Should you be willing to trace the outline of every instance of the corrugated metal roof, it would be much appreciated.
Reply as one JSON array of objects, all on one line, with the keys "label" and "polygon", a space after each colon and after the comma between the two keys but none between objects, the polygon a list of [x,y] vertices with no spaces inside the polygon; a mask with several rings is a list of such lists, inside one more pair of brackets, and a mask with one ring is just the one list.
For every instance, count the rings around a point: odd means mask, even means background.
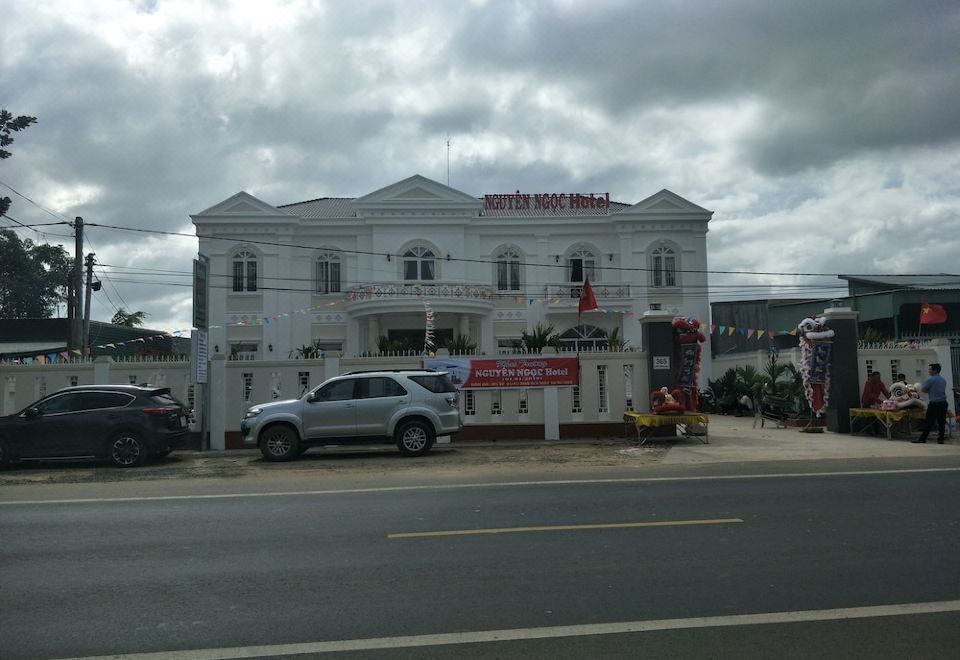
[{"label": "corrugated metal roof", "polygon": [[838,275],[842,279],[870,283],[898,288],[935,289],[960,289],[960,276],[951,274],[940,274],[938,275],[908,275],[870,276]]},{"label": "corrugated metal roof", "polygon": [[346,218],[357,217],[352,205],[353,198],[319,198],[311,200],[276,207],[289,214],[311,219],[328,218]]}]

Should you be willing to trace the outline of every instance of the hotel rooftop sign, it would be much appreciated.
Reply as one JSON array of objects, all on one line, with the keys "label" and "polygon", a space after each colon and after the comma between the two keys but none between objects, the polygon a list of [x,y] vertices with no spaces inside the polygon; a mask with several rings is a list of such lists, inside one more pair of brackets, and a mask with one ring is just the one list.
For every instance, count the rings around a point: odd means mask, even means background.
[{"label": "hotel rooftop sign", "polygon": [[490,194],[484,195],[484,210],[545,211],[599,209],[609,209],[610,204],[609,193],[598,194],[582,193],[551,193],[527,194],[518,192],[506,194]]}]

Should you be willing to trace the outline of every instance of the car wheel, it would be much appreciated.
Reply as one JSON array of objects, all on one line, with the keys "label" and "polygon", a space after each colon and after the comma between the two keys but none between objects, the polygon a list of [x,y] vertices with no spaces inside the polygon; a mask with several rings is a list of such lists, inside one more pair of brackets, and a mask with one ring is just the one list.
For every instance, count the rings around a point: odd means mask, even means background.
[{"label": "car wheel", "polygon": [[9,462],[9,451],[4,440],[0,439],[0,469],[6,467]]},{"label": "car wheel", "polygon": [[111,441],[109,447],[109,457],[113,463],[119,467],[130,467],[140,465],[146,461],[148,454],[146,444],[140,436],[134,433],[128,432],[123,432],[116,435]]},{"label": "car wheel", "polygon": [[276,462],[293,460],[301,453],[299,447],[300,443],[294,430],[288,426],[282,425],[276,425],[267,428],[261,434],[259,444],[262,455],[266,460]]},{"label": "car wheel", "polygon": [[396,432],[396,443],[401,453],[406,456],[419,456],[428,452],[432,446],[434,439],[434,432],[432,426],[424,422],[416,420],[400,424]]}]

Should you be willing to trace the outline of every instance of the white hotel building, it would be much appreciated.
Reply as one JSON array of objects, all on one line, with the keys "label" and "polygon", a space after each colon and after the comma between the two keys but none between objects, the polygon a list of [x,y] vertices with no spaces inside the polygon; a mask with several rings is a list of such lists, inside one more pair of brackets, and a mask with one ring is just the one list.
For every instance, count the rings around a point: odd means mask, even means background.
[{"label": "white hotel building", "polygon": [[[679,315],[708,320],[706,234],[712,213],[665,189],[635,204],[610,201],[606,194],[544,193],[472,196],[417,174],[358,198],[324,198],[275,207],[242,191],[193,217],[201,254],[210,260],[209,350],[253,359],[284,359],[299,347],[312,344],[350,356],[377,352],[381,336],[421,349],[427,308],[433,311],[437,346],[453,335],[468,335],[487,356],[513,344],[539,323],[553,326],[568,346],[599,347],[616,327],[632,348],[641,348],[639,317],[654,305]],[[588,275],[602,312],[584,313],[578,326],[577,303],[584,276]]]}]

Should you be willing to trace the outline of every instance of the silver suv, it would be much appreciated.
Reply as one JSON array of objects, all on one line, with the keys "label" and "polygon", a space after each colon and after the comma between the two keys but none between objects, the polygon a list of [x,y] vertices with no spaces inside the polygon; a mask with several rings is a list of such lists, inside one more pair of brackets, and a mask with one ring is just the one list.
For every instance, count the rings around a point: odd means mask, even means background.
[{"label": "silver suv", "polygon": [[430,450],[437,436],[446,436],[460,431],[463,427],[457,392],[446,373],[429,370],[354,372],[332,378],[297,399],[255,405],[248,410],[241,424],[244,443],[258,446],[265,459],[272,461],[290,461],[312,446],[345,443],[395,443],[403,455],[419,456]]}]

